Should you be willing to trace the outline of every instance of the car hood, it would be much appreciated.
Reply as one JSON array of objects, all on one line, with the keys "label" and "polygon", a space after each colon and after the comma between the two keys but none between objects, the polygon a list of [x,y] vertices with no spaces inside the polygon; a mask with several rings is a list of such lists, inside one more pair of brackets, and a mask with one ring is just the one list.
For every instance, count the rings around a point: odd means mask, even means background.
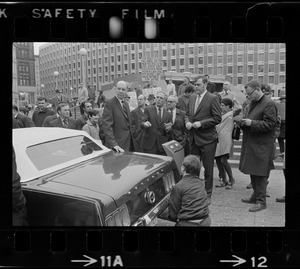
[{"label": "car hood", "polygon": [[141,181],[149,179],[152,174],[161,168],[172,161],[172,157],[127,152],[120,154],[116,154],[112,151],[102,156],[96,157],[91,160],[75,166],[43,181],[42,185],[46,188],[51,189],[57,188],[61,191],[68,190],[68,188],[72,187],[72,189],[76,188],[79,195],[85,196],[85,192],[92,192],[106,194],[116,200],[126,193],[138,188]]}]

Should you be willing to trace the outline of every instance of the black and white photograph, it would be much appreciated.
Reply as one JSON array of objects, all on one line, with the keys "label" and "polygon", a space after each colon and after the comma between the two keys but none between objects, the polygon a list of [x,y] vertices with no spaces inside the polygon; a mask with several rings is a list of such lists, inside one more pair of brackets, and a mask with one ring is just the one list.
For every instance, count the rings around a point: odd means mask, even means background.
[{"label": "black and white photograph", "polygon": [[13,226],[46,227],[100,226],[221,227],[285,227],[285,117],[286,83],[286,43],[121,43],[13,42],[12,47],[12,57],[13,185]]}]

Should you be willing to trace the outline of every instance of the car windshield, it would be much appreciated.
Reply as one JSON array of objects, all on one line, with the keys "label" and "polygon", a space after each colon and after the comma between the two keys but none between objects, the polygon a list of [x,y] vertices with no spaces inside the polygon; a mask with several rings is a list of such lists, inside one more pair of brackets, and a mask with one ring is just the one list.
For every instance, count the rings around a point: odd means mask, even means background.
[{"label": "car windshield", "polygon": [[95,151],[99,151],[103,150],[101,147],[88,138],[84,136],[77,136],[75,137],[71,137],[50,141],[39,144],[34,145],[27,148],[26,152],[30,159],[38,170],[46,169],[59,164],[73,160],[92,153]]}]

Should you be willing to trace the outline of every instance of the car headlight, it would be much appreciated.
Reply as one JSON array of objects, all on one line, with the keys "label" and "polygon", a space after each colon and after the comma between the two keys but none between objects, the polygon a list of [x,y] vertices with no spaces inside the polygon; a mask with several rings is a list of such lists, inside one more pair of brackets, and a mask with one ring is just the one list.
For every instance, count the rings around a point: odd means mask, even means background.
[{"label": "car headlight", "polygon": [[165,186],[166,193],[167,193],[175,186],[175,182],[174,173],[175,172],[171,171],[170,172],[163,176],[164,188]]},{"label": "car headlight", "polygon": [[130,218],[127,207],[125,204],[117,209],[107,217],[105,221],[107,226],[130,226],[131,223]]}]

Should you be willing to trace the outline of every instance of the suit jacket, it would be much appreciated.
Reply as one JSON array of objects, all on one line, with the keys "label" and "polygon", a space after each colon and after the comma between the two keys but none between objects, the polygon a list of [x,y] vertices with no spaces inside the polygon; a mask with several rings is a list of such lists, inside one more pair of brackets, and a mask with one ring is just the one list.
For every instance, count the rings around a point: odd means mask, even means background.
[{"label": "suit jacket", "polygon": [[128,116],[126,117],[125,113],[117,97],[114,97],[105,102],[102,118],[102,124],[103,130],[105,137],[105,146],[112,148],[116,146],[119,146],[125,150],[128,151],[132,150],[132,138],[131,127],[132,121],[129,106],[125,101],[126,110]]},{"label": "suit jacket", "polygon": [[144,131],[144,130],[141,125],[144,116],[144,112],[138,107],[131,111],[132,121],[132,129],[133,139],[135,150],[136,151],[141,152],[142,150],[141,146],[142,138]]},{"label": "suit jacket", "polygon": [[[62,122],[60,117],[59,117],[55,119],[54,120],[49,122],[49,127],[56,127],[67,128],[63,126]],[[69,129],[75,129],[75,130],[77,129],[76,120],[73,118],[69,118],[68,130]]]},{"label": "suit jacket", "polygon": [[220,123],[222,119],[220,106],[219,99],[216,95],[206,92],[199,106],[198,107],[196,112],[194,112],[195,103],[196,101],[197,95],[191,95],[189,100],[187,114],[186,112],[185,123],[189,122],[193,123],[197,121],[201,121],[201,127],[196,129],[192,127],[189,132],[190,142],[200,146],[206,145],[213,142],[218,139],[218,135],[215,126]]},{"label": "suit jacket", "polygon": [[60,100],[56,94],[53,98],[52,96],[51,103],[54,111],[56,111],[56,108],[60,102],[67,102],[67,98],[66,96],[62,94],[61,97],[62,97]]},{"label": "suit jacket", "polygon": [[172,126],[171,133],[171,138],[174,140],[178,141],[183,146],[185,145],[187,137],[187,130],[185,126],[185,112],[179,109],[176,109],[176,115],[175,120]]},{"label": "suit jacket", "polygon": [[19,112],[15,118],[15,121],[13,122],[13,126],[15,126],[15,128],[22,128],[31,127],[35,127],[35,125],[32,120],[33,119],[31,119],[27,116],[20,113]]},{"label": "suit jacket", "polygon": [[149,106],[145,108],[145,115],[144,119],[142,123],[148,121],[151,123],[151,127],[145,129],[145,130],[142,141],[142,148],[148,150],[152,149],[155,143],[157,142],[160,151],[164,151],[162,144],[167,142],[168,140],[168,136],[166,131],[165,130],[164,124],[172,122],[172,116],[164,107],[163,110],[163,115],[161,120],[159,120],[159,118],[157,114],[157,110],[156,106]]}]

